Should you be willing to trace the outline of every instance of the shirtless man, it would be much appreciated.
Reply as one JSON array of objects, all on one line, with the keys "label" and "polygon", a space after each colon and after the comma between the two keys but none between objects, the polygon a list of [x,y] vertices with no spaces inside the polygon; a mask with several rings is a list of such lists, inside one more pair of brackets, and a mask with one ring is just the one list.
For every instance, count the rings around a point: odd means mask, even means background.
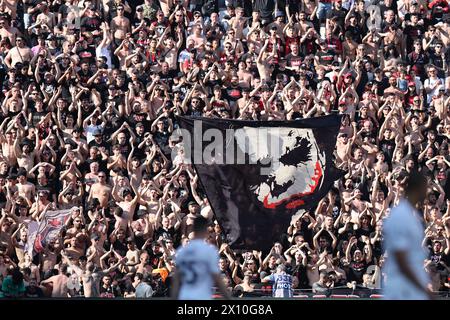
[{"label": "shirtless man", "polygon": [[[116,222],[115,229],[121,227],[126,229],[128,223],[133,220],[134,211],[138,202],[140,198],[140,194],[137,192],[134,198],[133,198],[130,190],[126,189],[122,192],[123,201],[119,198],[116,191],[117,187],[116,188],[116,184],[112,191],[113,198],[117,201],[119,206],[122,210],[122,212],[118,211],[119,215],[116,215],[116,211],[115,214],[116,218]],[[147,190],[141,190],[144,192]]]},{"label": "shirtless man", "polygon": [[191,38],[194,42],[194,47],[197,48],[204,44],[206,41],[205,37],[202,34],[202,32],[203,28],[201,24],[197,24],[194,28],[194,32],[192,35],[188,36],[187,40],[188,42]]},{"label": "shirtless man", "polygon": [[66,254],[72,259],[77,261],[81,258],[80,257],[84,255],[84,250],[82,247],[81,239],[83,236],[82,234],[78,234],[78,235],[71,238],[67,240],[64,241],[69,243],[70,244],[69,248],[65,249],[65,254]]},{"label": "shirtless man", "polygon": [[[143,186],[139,191],[141,195],[141,200],[140,204],[146,206],[148,213],[149,211],[149,216],[152,221],[155,219],[157,213],[160,206],[160,204],[158,200],[158,191],[154,188],[149,188],[148,185],[147,186]],[[144,175],[143,179],[146,180],[146,179],[150,179],[149,176]],[[143,192],[144,188],[147,188],[147,190]]]},{"label": "shirtless man", "polygon": [[350,156],[352,146],[355,139],[355,135],[349,139],[348,135],[345,133],[340,133],[337,140],[336,147],[336,151],[337,155],[336,162],[337,165],[346,163],[349,159],[349,154]]},{"label": "shirtless man", "polygon": [[242,112],[242,111],[250,102],[252,100],[250,97],[251,88],[245,88],[245,86],[242,92],[242,96],[241,98],[237,100],[237,104],[239,113],[240,116]]},{"label": "shirtless man", "polygon": [[152,273],[152,267],[150,263],[149,265],[149,254],[145,251],[143,251],[140,255],[139,259],[140,263],[136,266],[136,272],[139,273],[144,274],[142,275],[146,276]]},{"label": "shirtless man", "polygon": [[[48,190],[43,189],[38,191],[37,195],[36,200],[32,205],[31,209],[30,210],[30,214],[32,214],[33,219],[39,221],[43,215],[46,210],[52,210],[51,205],[51,203],[49,199],[49,194]],[[38,180],[40,178],[39,174],[38,176]]]},{"label": "shirtless man", "polygon": [[352,37],[350,32],[346,32],[345,36],[345,40],[342,45],[343,45],[343,57],[348,57],[351,61],[355,60],[356,56],[356,50],[358,46],[358,44],[352,40]]},{"label": "shirtless man", "polygon": [[4,135],[0,133],[0,139],[2,154],[3,158],[6,162],[8,166],[12,166],[16,164],[17,158],[16,160],[15,149],[15,144],[13,139],[13,135],[11,131],[5,133],[5,135]]},{"label": "shirtless man", "polygon": [[58,238],[54,238],[56,239],[51,239],[44,249],[44,250],[41,255],[42,267],[42,273],[45,274],[45,273],[50,271],[50,270],[54,269],[55,265],[56,265],[59,254],[61,248],[58,245]]},{"label": "shirtless man", "polygon": [[112,19],[110,28],[117,46],[118,47],[126,37],[127,33],[131,33],[131,25],[129,19],[124,16],[124,7],[122,6],[118,6],[117,9],[117,15],[116,17]]},{"label": "shirtless man", "polygon": [[26,46],[25,42],[23,38],[19,36],[20,37],[16,37],[16,46],[11,49],[6,56],[4,61],[6,65],[8,68],[12,68],[16,63],[21,62],[19,63],[24,63],[25,61],[29,62],[33,59],[33,54],[30,48]]},{"label": "shirtless man", "polygon": [[49,29],[53,29],[56,23],[56,18],[54,14],[55,13],[50,12],[48,5],[44,2],[42,2],[42,4],[41,13],[37,16],[36,21],[40,21],[41,25],[46,25]]},{"label": "shirtless man", "polygon": [[19,167],[25,168],[29,173],[33,167],[35,163],[36,151],[31,149],[31,145],[25,142],[21,148],[19,142],[20,137],[18,135],[14,143],[14,145],[15,156],[16,156]]},{"label": "shirtless man", "polygon": [[403,99],[404,94],[397,86],[397,78],[393,76],[392,75],[389,79],[389,84],[390,86],[384,90],[384,96],[389,96],[387,95],[393,94],[397,96],[401,99]]},{"label": "shirtless man", "polygon": [[103,275],[107,274],[116,269],[119,265],[123,264],[126,260],[126,258],[123,258],[115,264],[109,268],[101,271],[97,271],[94,263],[88,262],[86,266],[86,270],[81,269],[80,267],[76,265],[68,259],[64,252],[62,255],[65,258],[69,265],[82,280],[83,284],[84,293],[84,297],[89,298],[94,297],[98,297],[100,294],[100,281]]},{"label": "shirtless man", "polygon": [[4,0],[2,1],[1,2],[0,11],[3,12],[8,13],[11,17],[11,19],[16,19],[17,15],[17,6],[19,2],[20,1],[14,0]]},{"label": "shirtless man", "polygon": [[3,39],[9,38],[10,42],[14,43],[16,39],[16,36],[20,35],[20,31],[16,28],[15,27],[11,27],[9,23],[9,20],[5,18],[1,18],[0,21],[0,37]]},{"label": "shirtless man", "polygon": [[85,178],[84,176],[86,187],[86,191],[89,192],[92,185],[99,181],[98,174],[100,174],[99,169],[99,163],[96,161],[92,162],[89,164],[90,172],[86,173]]},{"label": "shirtless man", "polygon": [[247,70],[247,63],[244,61],[240,61],[238,65],[238,68],[237,75],[239,79],[239,85],[244,88],[249,88],[251,85],[253,78],[253,77],[252,73]]},{"label": "shirtless man", "polygon": [[[269,63],[273,56],[273,52],[269,54],[266,53],[266,49],[267,49],[269,42],[268,38],[267,40],[266,38],[264,46],[261,48],[260,52],[256,61],[257,63],[258,72],[259,72],[261,78],[261,82],[265,82],[266,83],[270,81],[270,67]],[[274,52],[276,47],[277,46],[273,45]]]},{"label": "shirtless man", "polygon": [[67,285],[67,281],[70,279],[66,276],[67,270],[67,265],[63,264],[60,264],[58,270],[58,274],[47,279],[42,281],[41,284],[52,284],[52,297],[67,298],[67,291],[68,293]]},{"label": "shirtless man", "polygon": [[109,200],[111,196],[112,191],[110,186],[106,183],[106,174],[103,172],[99,172],[98,176],[99,180],[100,181],[92,185],[89,196],[88,201],[90,201],[94,198],[97,198],[99,200],[101,208],[106,208],[108,205]]},{"label": "shirtless man", "polygon": [[423,135],[423,131],[427,129],[431,126],[431,118],[430,116],[426,124],[422,125],[421,126],[419,118],[416,116],[412,115],[412,113],[409,113],[405,121],[405,128],[407,129],[408,135],[406,135],[405,140],[406,143],[411,142],[411,143],[414,147],[415,148],[419,148],[420,143],[421,143],[426,139]]},{"label": "shirtless man", "polygon": [[367,201],[361,200],[362,196],[362,193],[360,189],[356,188],[353,193],[353,196],[352,196],[344,201],[345,206],[349,208],[351,211],[351,222],[358,224],[359,224],[359,214],[363,212],[364,210],[368,208],[369,204]]},{"label": "shirtless man", "polygon": [[18,179],[19,183],[17,185],[19,196],[24,197],[27,201],[29,205],[30,207],[31,205],[36,193],[35,186],[33,183],[27,181],[27,174],[26,170],[20,170],[18,173]]},{"label": "shirtless man", "polygon": [[295,26],[299,31],[299,35],[302,36],[306,33],[309,28],[314,27],[312,23],[306,19],[306,13],[304,12],[300,12],[299,15],[299,20],[295,25]]},{"label": "shirtless man", "polygon": [[106,252],[102,245],[100,241],[101,239],[99,235],[94,233],[91,237],[91,246],[87,249],[86,253],[87,259],[88,262],[92,261],[95,265],[100,265],[101,261],[100,263],[101,258]]},{"label": "shirtless man", "polygon": [[235,11],[236,15],[229,20],[229,24],[231,27],[235,32],[235,37],[238,39],[242,40],[243,38],[243,31],[245,27],[247,20],[243,15],[244,15],[244,11],[242,7],[237,7]]}]

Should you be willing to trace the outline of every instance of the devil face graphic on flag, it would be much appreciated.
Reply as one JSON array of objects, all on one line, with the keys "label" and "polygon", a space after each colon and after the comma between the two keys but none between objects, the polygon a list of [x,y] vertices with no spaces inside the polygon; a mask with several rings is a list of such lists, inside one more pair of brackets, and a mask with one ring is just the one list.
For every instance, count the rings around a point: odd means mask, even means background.
[{"label": "devil face graphic on flag", "polygon": [[[313,194],[323,181],[323,167],[325,163],[325,156],[321,152],[311,129],[286,128],[259,128],[245,127],[236,131],[235,137],[238,144],[244,150],[248,149],[251,162],[263,166],[268,163],[266,168],[267,174],[262,173],[259,177],[261,182],[250,186],[257,198],[266,209],[274,209],[280,207],[288,209],[294,209],[305,204],[303,197]],[[270,144],[261,145],[257,133],[262,130],[266,130],[270,141],[276,142],[279,148],[267,148]],[[249,141],[246,146],[244,141]]]},{"label": "devil face graphic on flag", "polygon": [[333,166],[333,154],[337,136],[341,122],[341,116],[334,116],[288,121],[246,121],[179,117],[178,121],[182,129],[188,133],[190,138],[183,133],[182,143],[187,155],[191,160],[217,220],[225,233],[229,243],[233,248],[257,249],[262,250],[267,249],[285,233],[293,216],[304,210],[313,210],[323,196],[324,197],[342,173]]}]

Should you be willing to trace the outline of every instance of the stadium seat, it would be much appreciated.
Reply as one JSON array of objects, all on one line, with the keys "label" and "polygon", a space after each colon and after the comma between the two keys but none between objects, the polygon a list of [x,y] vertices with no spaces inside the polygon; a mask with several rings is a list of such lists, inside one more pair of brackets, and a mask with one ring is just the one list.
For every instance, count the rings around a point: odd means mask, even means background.
[{"label": "stadium seat", "polygon": [[294,295],[293,298],[300,299],[307,299],[310,297],[307,295]]},{"label": "stadium seat", "polygon": [[379,294],[373,294],[368,298],[375,299],[379,299],[383,298],[383,295]]},{"label": "stadium seat", "polygon": [[345,295],[334,294],[330,296],[330,298],[339,299],[345,299],[349,297],[346,295]]},{"label": "stadium seat", "polygon": [[313,295],[312,299],[313,298],[322,299],[324,298],[328,298],[327,297],[326,295]]}]

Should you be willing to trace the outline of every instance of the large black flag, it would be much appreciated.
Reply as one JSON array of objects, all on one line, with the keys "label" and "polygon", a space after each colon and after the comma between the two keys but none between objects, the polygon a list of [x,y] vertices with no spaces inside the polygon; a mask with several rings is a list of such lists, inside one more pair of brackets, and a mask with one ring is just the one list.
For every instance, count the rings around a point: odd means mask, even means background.
[{"label": "large black flag", "polygon": [[268,249],[281,234],[286,231],[293,215],[300,211],[313,208],[327,193],[336,179],[340,177],[340,171],[334,167],[332,159],[337,136],[341,122],[341,116],[333,115],[324,117],[287,121],[248,121],[215,119],[198,117],[177,117],[181,128],[186,156],[190,158],[199,176],[199,180],[205,191],[216,218],[227,236],[228,242],[235,248]]}]

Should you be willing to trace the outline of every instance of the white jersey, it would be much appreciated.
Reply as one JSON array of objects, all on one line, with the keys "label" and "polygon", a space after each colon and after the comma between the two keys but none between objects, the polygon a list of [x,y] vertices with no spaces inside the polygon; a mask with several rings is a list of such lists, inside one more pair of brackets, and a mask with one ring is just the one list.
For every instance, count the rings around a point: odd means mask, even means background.
[{"label": "white jersey", "polygon": [[424,262],[426,255],[422,246],[422,242],[424,235],[424,229],[422,225],[417,212],[406,199],[402,199],[397,207],[392,209],[391,213],[383,225],[384,231],[385,247],[388,254],[384,268],[386,275],[386,284],[384,290],[385,299],[416,300],[427,299],[426,294],[421,291],[405,277],[399,269],[398,265],[392,254],[397,251],[405,251],[408,253],[409,265],[416,276],[425,288],[429,280],[424,268]]},{"label": "white jersey", "polygon": [[180,275],[180,287],[179,299],[184,300],[206,300],[211,299],[213,293],[212,289],[213,285],[213,281],[212,274],[216,274],[220,273],[219,266],[219,255],[217,250],[214,246],[207,244],[204,240],[196,239],[189,242],[188,245],[177,250],[175,261]]}]

